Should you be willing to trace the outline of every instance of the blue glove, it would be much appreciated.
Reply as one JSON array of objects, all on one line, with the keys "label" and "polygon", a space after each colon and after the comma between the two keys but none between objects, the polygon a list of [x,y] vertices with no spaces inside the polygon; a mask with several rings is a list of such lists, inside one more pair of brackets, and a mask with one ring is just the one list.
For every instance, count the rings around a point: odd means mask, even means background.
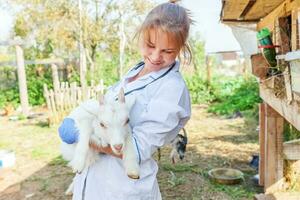
[{"label": "blue glove", "polygon": [[75,126],[75,121],[73,119],[69,118],[65,118],[62,123],[58,129],[59,135],[62,141],[68,144],[72,144],[78,142],[79,131],[78,130]]}]

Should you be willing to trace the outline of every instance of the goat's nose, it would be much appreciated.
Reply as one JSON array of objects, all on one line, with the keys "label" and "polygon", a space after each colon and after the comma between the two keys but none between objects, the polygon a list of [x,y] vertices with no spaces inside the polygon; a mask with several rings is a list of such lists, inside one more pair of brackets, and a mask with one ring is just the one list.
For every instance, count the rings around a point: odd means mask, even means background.
[{"label": "goat's nose", "polygon": [[117,151],[121,151],[123,145],[121,144],[116,144],[118,145],[114,145],[114,147]]}]

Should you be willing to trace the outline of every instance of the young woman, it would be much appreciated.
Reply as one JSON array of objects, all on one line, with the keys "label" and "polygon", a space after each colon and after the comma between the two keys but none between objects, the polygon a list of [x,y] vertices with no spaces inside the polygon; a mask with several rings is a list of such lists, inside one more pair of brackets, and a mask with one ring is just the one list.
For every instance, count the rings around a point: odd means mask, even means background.
[{"label": "young woman", "polygon": [[[119,82],[109,88],[105,98],[114,99],[122,86],[125,91],[125,98],[131,98],[132,97],[136,99],[135,103],[130,112],[130,125],[132,129],[136,151],[140,165],[140,178],[135,180],[127,177],[119,155],[114,155],[110,147],[104,148],[91,145],[91,147],[104,154],[98,161],[80,174],[77,174],[74,180],[73,200],[160,200],[161,196],[156,177],[158,167],[152,155],[158,148],[168,143],[174,139],[182,127],[186,124],[190,117],[191,113],[191,109],[189,93],[185,83],[179,71],[180,62],[175,59],[182,55],[187,59],[191,59],[191,54],[187,42],[191,21],[187,10],[173,2],[160,4],[150,11],[138,32],[139,48],[143,61],[134,66]],[[66,118],[59,129],[60,136],[63,141],[69,143],[76,142],[76,138],[79,134],[74,127],[74,122]]]}]

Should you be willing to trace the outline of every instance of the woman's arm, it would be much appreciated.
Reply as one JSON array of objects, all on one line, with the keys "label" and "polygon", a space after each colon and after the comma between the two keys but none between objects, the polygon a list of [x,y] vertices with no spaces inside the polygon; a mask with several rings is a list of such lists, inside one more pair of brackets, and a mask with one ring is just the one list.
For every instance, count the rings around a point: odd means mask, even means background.
[{"label": "woman's arm", "polygon": [[[77,143],[78,141],[79,132],[77,128],[75,127],[75,123],[73,119],[69,118],[65,118],[62,123],[58,129],[59,135],[62,141],[68,144],[70,144]],[[97,145],[93,143],[90,143],[90,148],[92,148],[96,151],[100,153],[104,153],[107,154],[120,158],[122,158],[122,155],[120,155],[114,154],[110,146],[106,147],[102,147]]]},{"label": "woman's arm", "polygon": [[139,121],[138,125],[134,126],[132,131],[137,153],[139,159],[139,163],[146,161],[151,158],[153,153],[160,147],[168,143],[175,138],[179,131],[186,123],[189,119],[191,114],[190,103],[190,99],[188,91],[186,87],[183,82],[177,82],[172,80],[165,83],[157,90],[155,94],[147,105],[147,107],[139,116]]}]

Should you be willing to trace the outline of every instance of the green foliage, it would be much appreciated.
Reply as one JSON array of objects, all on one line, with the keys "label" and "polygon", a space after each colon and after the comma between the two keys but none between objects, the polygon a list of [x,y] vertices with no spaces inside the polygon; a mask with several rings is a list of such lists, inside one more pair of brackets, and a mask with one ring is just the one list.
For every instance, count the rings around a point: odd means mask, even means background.
[{"label": "green foliage", "polygon": [[192,64],[196,73],[196,74],[200,75],[201,71],[205,71],[200,69],[204,67],[202,66],[205,66],[205,44],[201,37],[199,33],[197,33],[191,37],[189,41],[193,55]]},{"label": "green foliage", "polygon": [[8,102],[14,106],[16,106],[18,103],[19,99],[18,88],[16,78],[16,68],[14,67],[9,66],[5,66],[0,68],[0,91],[1,89],[0,98],[0,108],[5,106]]},{"label": "green foliage", "polygon": [[218,78],[219,81],[215,80],[213,88],[213,93],[215,97],[215,102],[210,106],[209,111],[218,114],[224,115],[228,115],[234,113],[238,111],[243,111],[248,110],[254,108],[255,105],[260,102],[259,94],[258,89],[258,84],[254,78],[250,78],[246,79],[242,77],[237,78],[227,79]]},{"label": "green foliage", "polygon": [[[40,105],[44,103],[45,101],[43,95],[43,84],[48,84],[46,85],[52,86],[52,81],[50,68],[43,68],[45,67],[38,68],[34,66],[36,65],[30,65],[26,67],[27,85],[29,99],[29,103],[32,105]],[[40,69],[41,71],[38,70]]]},{"label": "green foliage", "polygon": [[214,100],[215,98],[211,91],[207,89],[207,83],[203,78],[198,75],[194,75],[190,76],[184,76],[187,86],[190,92],[191,98],[192,103],[195,104],[204,103],[208,103]]},{"label": "green foliage", "polygon": [[184,184],[186,181],[185,177],[184,176],[178,177],[171,171],[170,172],[171,176],[168,181],[168,182],[172,187],[176,187],[176,186]]},{"label": "green foliage", "polygon": [[115,83],[118,79],[117,68],[119,64],[118,63],[118,57],[112,57],[110,58],[103,53],[98,53],[96,59],[96,64],[97,62],[96,69],[96,77],[95,75],[96,80],[103,79],[105,85],[111,85]]},{"label": "green foliage", "polygon": [[0,109],[8,104],[12,104],[16,108],[19,103],[19,93],[18,86],[16,84],[12,87],[7,89],[2,90],[0,94]]},{"label": "green foliage", "polygon": [[226,193],[227,195],[231,197],[232,200],[239,200],[243,198],[252,198],[255,193],[255,191],[249,191],[249,189],[244,186],[240,185],[235,186],[225,185],[218,184],[214,183],[212,183],[213,188],[212,189],[212,190]]},{"label": "green foliage", "polygon": [[298,139],[300,138],[300,131],[299,131],[294,127],[288,123],[286,122],[285,121],[284,128],[284,141],[288,141]]}]

